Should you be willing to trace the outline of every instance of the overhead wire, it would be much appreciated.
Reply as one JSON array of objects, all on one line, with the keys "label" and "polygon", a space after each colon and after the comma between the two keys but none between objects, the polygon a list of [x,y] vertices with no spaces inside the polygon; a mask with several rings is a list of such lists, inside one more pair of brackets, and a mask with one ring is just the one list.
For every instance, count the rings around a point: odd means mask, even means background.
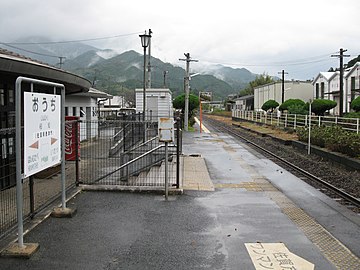
[{"label": "overhead wire", "polygon": [[332,53],[327,53],[329,54],[325,54],[317,56],[307,57],[309,58],[298,59],[283,61],[272,62],[256,63],[245,63],[247,62],[239,63],[233,63],[218,61],[213,60],[209,59],[203,59],[203,61],[210,63],[227,65],[236,66],[250,66],[255,67],[260,66],[258,67],[265,66],[289,66],[304,65],[318,63],[328,61],[331,54]]},{"label": "overhead wire", "polygon": [[121,34],[112,36],[100,37],[84,39],[71,40],[63,41],[56,41],[36,42],[0,42],[2,44],[7,45],[5,44],[16,45],[37,45],[56,44],[61,44],[70,43],[81,42],[94,41],[101,40],[110,39],[128,36],[144,33],[142,32],[133,32],[135,33]]},{"label": "overhead wire", "polygon": [[61,56],[53,55],[41,53],[36,52],[22,48],[13,45],[43,45],[62,44],[66,44],[70,43],[83,42],[101,40],[110,39],[128,36],[134,35],[142,33],[143,32],[133,32],[135,33],[121,34],[112,36],[100,37],[84,39],[73,40],[61,41],[57,41],[37,42],[4,42],[0,41],[0,44],[15,49],[42,56],[58,58],[63,57]]}]

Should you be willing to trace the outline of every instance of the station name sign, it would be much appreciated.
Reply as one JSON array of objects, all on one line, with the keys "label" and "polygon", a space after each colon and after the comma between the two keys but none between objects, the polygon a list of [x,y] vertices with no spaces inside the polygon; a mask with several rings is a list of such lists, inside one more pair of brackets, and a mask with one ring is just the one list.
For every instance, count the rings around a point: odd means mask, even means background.
[{"label": "station name sign", "polygon": [[25,92],[24,95],[24,177],[28,177],[47,168],[51,167],[60,163],[61,161],[61,95],[46,94],[30,92]]}]

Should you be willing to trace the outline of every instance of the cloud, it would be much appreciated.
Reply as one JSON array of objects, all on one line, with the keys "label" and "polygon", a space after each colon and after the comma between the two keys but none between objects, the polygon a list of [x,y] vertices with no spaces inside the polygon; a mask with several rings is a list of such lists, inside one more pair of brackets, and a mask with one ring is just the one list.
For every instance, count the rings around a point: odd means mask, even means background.
[{"label": "cloud", "polygon": [[[337,61],[333,59],[326,61],[310,63],[302,66],[286,65],[282,66],[271,64],[315,56],[337,51],[340,47],[347,48],[349,53],[356,56],[360,51],[358,47],[360,34],[358,23],[358,12],[360,5],[359,0],[320,0],[314,1],[256,0],[248,1],[228,0],[223,2],[202,0],[194,1],[187,0],[171,2],[164,0],[147,1],[143,0],[122,1],[112,0],[103,1],[93,0],[68,0],[56,1],[34,0],[13,0],[3,2],[0,12],[0,31],[2,41],[8,42],[20,38],[30,36],[44,36],[54,40],[70,40],[109,36],[121,34],[137,33],[151,28],[154,32],[152,42],[152,54],[165,61],[180,65],[178,58],[182,57],[184,52],[190,52],[193,57],[202,61],[234,64],[238,67],[244,66],[254,72],[261,73],[265,71],[272,75],[282,69],[289,69],[294,79],[304,79]],[[142,51],[138,34],[94,42],[90,44],[103,49],[107,48],[122,52],[128,50]]]}]

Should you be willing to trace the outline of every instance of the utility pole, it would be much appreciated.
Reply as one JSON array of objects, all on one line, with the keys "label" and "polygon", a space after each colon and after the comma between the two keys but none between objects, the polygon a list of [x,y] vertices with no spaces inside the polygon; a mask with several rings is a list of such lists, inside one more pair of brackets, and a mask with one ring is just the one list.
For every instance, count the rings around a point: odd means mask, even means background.
[{"label": "utility pole", "polygon": [[65,57],[59,56],[58,59],[59,57],[59,61],[58,65],[59,63],[59,68],[61,69],[63,64],[64,64],[63,60],[67,58]]},{"label": "utility pole", "polygon": [[190,54],[191,53],[184,53],[186,59],[178,59],[181,61],[186,61],[186,75],[184,79],[185,89],[185,110],[184,123],[184,127],[185,131],[188,131],[188,127],[189,101],[189,91],[190,85],[189,87],[190,75],[190,62],[198,62],[198,60],[191,59]]},{"label": "utility pole", "polygon": [[163,88],[166,88],[166,76],[168,73],[168,71],[163,71]]},{"label": "utility pole", "polygon": [[343,61],[343,57],[350,57],[350,55],[344,55],[344,51],[345,52],[348,50],[346,49],[340,48],[340,50],[339,55],[331,55],[331,57],[339,57],[340,61],[340,82],[339,87],[340,85],[339,93],[340,97],[339,116],[342,117],[343,115],[344,96],[343,93],[344,93],[343,88],[343,74],[344,68]]},{"label": "utility pole", "polygon": [[148,47],[148,72],[147,76],[148,74],[147,88],[151,88],[151,62],[150,64],[151,58],[151,38],[152,33],[153,33],[151,29],[149,29],[149,33],[150,37]]},{"label": "utility pole", "polygon": [[284,101],[285,95],[285,74],[289,74],[283,70],[280,72],[278,72],[278,74],[282,74],[282,91],[281,94],[282,92],[281,100],[283,104],[285,100]]}]

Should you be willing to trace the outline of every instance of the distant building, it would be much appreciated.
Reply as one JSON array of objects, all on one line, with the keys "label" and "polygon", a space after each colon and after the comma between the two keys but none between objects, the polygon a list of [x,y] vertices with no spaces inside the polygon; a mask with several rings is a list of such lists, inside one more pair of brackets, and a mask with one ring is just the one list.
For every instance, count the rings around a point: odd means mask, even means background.
[{"label": "distant building", "polygon": [[[334,72],[320,72],[313,82],[313,86],[314,96],[315,99],[326,99],[336,101],[337,105],[334,109],[330,110],[330,114],[339,115],[340,113],[340,74],[339,70]],[[354,67],[349,70],[344,71],[343,97],[343,113],[350,112],[350,104],[353,99],[359,94],[359,62]]]},{"label": "distant building", "polygon": [[353,100],[359,96],[360,96],[360,62],[357,62],[354,66],[349,69],[344,77],[345,79],[345,84],[344,88],[345,90],[345,94],[344,92],[345,98],[346,106],[344,106],[345,110],[345,112],[350,112],[350,105],[352,101]]},{"label": "distant building", "polygon": [[122,96],[113,96],[112,99],[109,99],[103,102],[102,103],[104,108],[122,108],[129,107],[126,105],[128,105],[124,97]]},{"label": "distant building", "polygon": [[77,116],[82,121],[80,124],[80,140],[90,139],[98,136],[98,127],[99,105],[99,100],[108,100],[112,98],[112,96],[106,93],[93,88],[90,88],[88,92],[82,93],[77,93],[65,96],[65,116]]},{"label": "distant building", "polygon": [[234,100],[235,102],[233,109],[237,110],[248,111],[254,110],[254,95],[247,95],[245,96],[239,97]]},{"label": "distant building", "polygon": [[[282,104],[282,81],[273,82],[265,85],[259,86],[254,88],[254,111],[261,111],[261,108],[264,103],[269,100],[274,100],[281,104]],[[311,82],[298,81],[284,81],[284,101],[291,99],[300,99],[306,102],[313,98],[313,87]]]},{"label": "distant building", "polygon": [[[172,119],[173,115],[172,94],[170,90],[171,89],[163,88],[154,89],[156,88],[146,89],[146,97],[145,106],[146,110],[145,114],[147,119],[157,121],[154,119],[161,117],[168,117]],[[136,105],[136,113],[143,113],[143,89],[135,89]]]}]

